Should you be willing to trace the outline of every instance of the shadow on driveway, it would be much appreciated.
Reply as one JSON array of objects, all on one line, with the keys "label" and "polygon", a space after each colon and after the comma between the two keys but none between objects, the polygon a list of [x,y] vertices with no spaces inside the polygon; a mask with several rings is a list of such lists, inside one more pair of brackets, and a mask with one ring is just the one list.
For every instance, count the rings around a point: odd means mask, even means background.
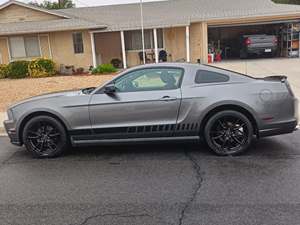
[{"label": "shadow on driveway", "polygon": [[[202,157],[209,157],[222,158],[215,155],[207,146],[204,142],[197,143],[186,142],[171,144],[143,144],[117,145],[103,145],[90,147],[70,148],[66,154],[59,158],[49,160],[66,160],[70,159],[77,160],[85,160],[101,158],[106,159],[112,158],[120,156],[135,158],[141,157],[145,158],[154,156],[159,157],[159,155],[173,158],[174,157],[187,151],[191,153],[196,154]],[[298,145],[300,147],[299,132],[294,132],[296,133],[280,136],[261,139],[259,140],[255,139],[252,146],[242,156],[236,156],[236,158],[241,157],[283,157],[299,155]],[[30,159],[31,155],[22,147],[16,152],[15,156],[20,159]]]}]

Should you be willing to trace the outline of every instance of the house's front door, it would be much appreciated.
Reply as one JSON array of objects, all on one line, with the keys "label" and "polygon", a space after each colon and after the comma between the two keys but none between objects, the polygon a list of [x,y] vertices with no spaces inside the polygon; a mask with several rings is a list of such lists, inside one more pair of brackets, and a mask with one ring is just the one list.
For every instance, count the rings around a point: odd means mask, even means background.
[{"label": "house's front door", "polygon": [[100,138],[130,138],[172,136],[176,124],[181,98],[181,94],[180,85],[183,74],[182,69],[166,68],[159,68],[157,69],[146,69],[130,72],[114,81],[116,92],[112,94],[101,93],[93,95],[90,104],[90,115],[93,131]]}]

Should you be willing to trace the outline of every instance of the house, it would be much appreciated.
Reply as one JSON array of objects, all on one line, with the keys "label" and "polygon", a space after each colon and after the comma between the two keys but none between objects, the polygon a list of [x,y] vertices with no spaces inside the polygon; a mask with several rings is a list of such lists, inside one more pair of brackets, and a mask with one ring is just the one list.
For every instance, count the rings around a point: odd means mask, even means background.
[{"label": "house", "polygon": [[[139,54],[142,49],[140,7],[139,3],[133,4],[77,8],[57,10],[46,10],[17,1],[11,0],[0,6],[0,63],[8,63],[14,60],[44,57],[53,59],[57,65],[70,65],[87,69],[91,66],[109,62],[115,58],[122,60],[124,69],[142,63]],[[241,34],[253,32],[280,34],[285,25],[287,30],[291,24],[297,25],[300,20],[300,6],[276,4],[268,0],[168,0],[170,1],[148,2],[143,4],[145,36],[145,45],[148,58],[157,63],[160,50],[165,50],[168,55],[168,61],[182,61],[207,63],[208,53],[213,45],[222,48],[229,55],[238,50],[238,41]],[[289,48],[282,39],[282,51]]]}]

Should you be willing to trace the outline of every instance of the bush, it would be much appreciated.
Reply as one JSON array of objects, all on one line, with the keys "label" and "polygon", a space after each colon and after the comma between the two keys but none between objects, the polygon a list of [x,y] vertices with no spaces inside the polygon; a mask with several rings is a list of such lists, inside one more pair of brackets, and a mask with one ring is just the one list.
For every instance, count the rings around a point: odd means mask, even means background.
[{"label": "bush", "polygon": [[8,65],[2,64],[0,64],[0,79],[5,78],[9,77],[8,76],[9,70]]},{"label": "bush", "polygon": [[121,59],[115,58],[111,60],[111,64],[116,68],[120,68],[122,63],[122,61],[120,60]]},{"label": "bush", "polygon": [[103,64],[101,65],[100,65],[92,70],[92,74],[102,74],[113,73],[117,72],[117,69],[111,64]]},{"label": "bush", "polygon": [[31,77],[45,77],[54,75],[56,73],[55,70],[55,63],[51,60],[49,59],[39,58],[30,62],[28,68],[30,78]]},{"label": "bush", "polygon": [[28,77],[29,73],[28,69],[29,61],[21,60],[23,61],[17,61],[11,62],[8,66],[8,75],[7,77],[12,79],[16,79]]}]

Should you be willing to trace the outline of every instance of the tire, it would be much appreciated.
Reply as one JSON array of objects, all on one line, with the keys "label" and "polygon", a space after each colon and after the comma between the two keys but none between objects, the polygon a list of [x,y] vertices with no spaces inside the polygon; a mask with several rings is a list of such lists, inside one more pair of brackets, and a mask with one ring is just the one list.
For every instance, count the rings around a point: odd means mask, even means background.
[{"label": "tire", "polygon": [[35,158],[52,158],[57,157],[61,155],[66,151],[68,144],[68,140],[66,131],[63,125],[56,119],[49,116],[38,116],[29,120],[26,124],[23,131],[23,141],[26,148]]},{"label": "tire", "polygon": [[239,155],[246,151],[250,146],[252,142],[253,138],[253,126],[250,121],[245,115],[241,113],[236,111],[226,110],[217,113],[211,117],[209,119],[205,127],[204,132],[205,140],[210,149],[216,154],[220,156],[230,156]]}]

